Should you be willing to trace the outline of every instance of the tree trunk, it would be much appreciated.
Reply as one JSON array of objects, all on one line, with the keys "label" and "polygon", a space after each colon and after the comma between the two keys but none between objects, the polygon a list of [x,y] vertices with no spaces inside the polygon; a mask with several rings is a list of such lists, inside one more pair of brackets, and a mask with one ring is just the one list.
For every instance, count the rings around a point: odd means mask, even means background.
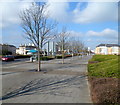
[{"label": "tree trunk", "polygon": [[64,64],[64,45],[62,43],[62,64]]},{"label": "tree trunk", "polygon": [[64,64],[64,51],[62,51],[62,64]]},{"label": "tree trunk", "polygon": [[40,50],[38,48],[38,72],[41,71],[41,65],[40,54]]},{"label": "tree trunk", "polygon": [[49,40],[48,42],[48,57],[49,55]]}]

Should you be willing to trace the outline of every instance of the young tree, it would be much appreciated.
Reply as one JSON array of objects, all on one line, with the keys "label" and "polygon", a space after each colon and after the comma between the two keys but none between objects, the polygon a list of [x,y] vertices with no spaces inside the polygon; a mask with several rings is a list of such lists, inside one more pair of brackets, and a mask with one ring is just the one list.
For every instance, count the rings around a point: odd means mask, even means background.
[{"label": "young tree", "polygon": [[61,31],[58,37],[58,42],[57,43],[60,48],[61,51],[62,49],[62,63],[64,63],[64,53],[68,46],[67,39],[68,41],[69,34],[66,29],[66,27],[63,27],[62,29],[62,33]]},{"label": "young tree", "polygon": [[41,66],[40,59],[40,52],[41,52],[44,45],[55,36],[52,33],[56,26],[56,22],[52,21],[51,22],[48,16],[48,13],[46,12],[47,10],[47,5],[45,3],[41,3],[37,4],[39,3],[35,4],[37,3],[32,3],[31,7],[22,11],[21,10],[20,16],[22,23],[21,25],[23,29],[25,34],[26,34],[26,38],[30,40],[36,47],[38,51],[38,71],[42,70],[41,69],[40,64]]}]

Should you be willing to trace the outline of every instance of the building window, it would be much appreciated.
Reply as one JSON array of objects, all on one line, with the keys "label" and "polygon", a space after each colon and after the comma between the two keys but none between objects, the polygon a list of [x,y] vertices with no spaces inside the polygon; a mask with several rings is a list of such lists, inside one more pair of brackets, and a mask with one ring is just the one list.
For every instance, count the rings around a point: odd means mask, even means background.
[{"label": "building window", "polygon": [[118,48],[114,47],[112,48],[112,52],[118,52]]},{"label": "building window", "polygon": [[99,52],[101,53],[102,52],[102,48],[99,48]]}]

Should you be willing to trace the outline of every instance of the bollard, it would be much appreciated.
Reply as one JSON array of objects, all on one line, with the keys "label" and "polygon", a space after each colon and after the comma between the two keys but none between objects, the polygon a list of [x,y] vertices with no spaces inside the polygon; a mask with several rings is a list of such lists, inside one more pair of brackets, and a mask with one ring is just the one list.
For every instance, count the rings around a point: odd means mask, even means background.
[{"label": "bollard", "polygon": [[30,61],[33,62],[33,57],[30,57]]}]

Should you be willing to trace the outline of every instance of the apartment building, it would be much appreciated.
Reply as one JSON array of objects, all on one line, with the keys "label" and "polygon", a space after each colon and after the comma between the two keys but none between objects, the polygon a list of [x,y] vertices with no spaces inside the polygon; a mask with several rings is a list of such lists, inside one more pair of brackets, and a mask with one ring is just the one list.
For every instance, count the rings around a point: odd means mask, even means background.
[{"label": "apartment building", "polygon": [[99,44],[97,47],[96,45],[95,54],[110,55],[120,55],[120,45],[116,44]]}]

